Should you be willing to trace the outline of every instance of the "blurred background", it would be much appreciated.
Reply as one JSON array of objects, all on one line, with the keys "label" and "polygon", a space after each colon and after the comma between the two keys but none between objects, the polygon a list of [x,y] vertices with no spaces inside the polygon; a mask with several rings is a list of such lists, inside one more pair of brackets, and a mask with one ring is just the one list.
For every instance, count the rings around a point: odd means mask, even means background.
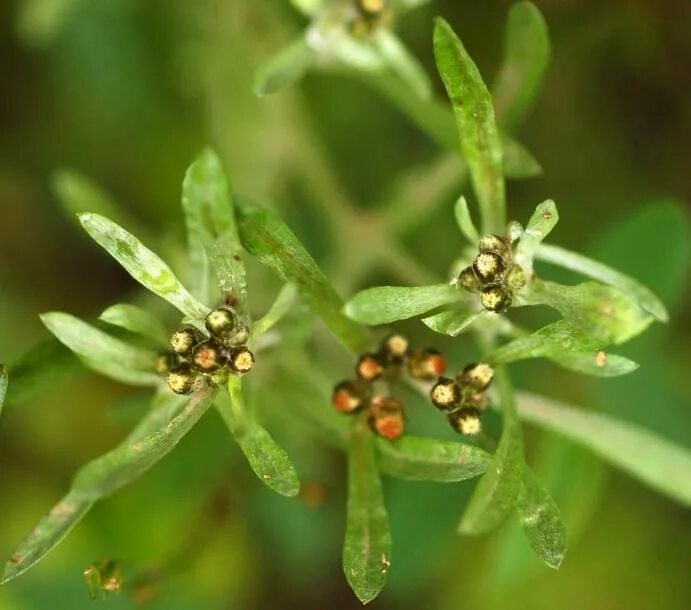
[{"label": "blurred background", "polygon": [[[221,154],[234,188],[279,211],[331,276],[343,296],[371,284],[442,281],[462,243],[451,214],[458,191],[438,186],[440,149],[396,109],[361,82],[345,76],[311,73],[298,85],[261,100],[252,94],[253,72],[260,63],[302,31],[307,21],[283,0],[3,0],[0,13],[0,361],[10,363],[49,335],[36,316],[47,310],[65,310],[93,321],[108,304],[140,297],[133,282],[62,211],[50,184],[54,171],[67,167],[90,177],[115,197],[136,233],[183,270],[180,186],[185,169],[200,149],[211,143]],[[550,27],[554,57],[535,109],[516,135],[543,164],[544,177],[508,184],[510,216],[525,222],[536,204],[550,196],[558,203],[561,219],[551,241],[589,253],[633,275],[654,289],[672,311],[670,326],[656,326],[620,351],[642,364],[635,374],[614,380],[590,380],[541,361],[511,367],[518,386],[641,424],[680,444],[691,446],[691,344],[688,213],[691,196],[688,144],[691,140],[691,4],[683,0],[537,2]],[[278,497],[256,480],[216,414],[210,412],[171,455],[131,487],[97,505],[64,542],[33,570],[0,589],[0,610],[92,608],[81,571],[92,562],[109,557],[122,562],[128,593],[95,603],[109,608],[196,609],[316,609],[360,607],[343,578],[340,558],[344,524],[345,457],[326,448],[302,431],[279,387],[262,397],[276,415],[267,425],[289,448],[304,485],[297,501]],[[529,460],[563,509],[571,548],[559,573],[540,565],[514,523],[482,538],[458,538],[454,529],[474,482],[448,485],[384,480],[394,546],[388,585],[371,607],[385,609],[501,609],[677,610],[691,608],[690,562],[691,526],[687,511],[574,446],[527,426]],[[22,404],[9,405],[0,421],[0,556],[3,562],[38,519],[63,494],[76,467],[115,445],[146,407],[148,395],[77,368]],[[441,96],[431,50],[432,17],[442,14],[458,33],[490,83],[501,57],[507,1],[436,0],[395,24],[402,38],[424,62]],[[375,234],[366,232],[367,221],[394,198],[404,206],[429,205],[430,212],[399,235],[400,253],[378,265]],[[444,340],[415,322],[399,326],[418,341],[448,350],[455,365],[472,359],[472,345]],[[279,283],[255,264],[249,281],[254,308],[260,313],[269,305]],[[330,368],[349,371],[352,358],[326,337]],[[423,417],[412,415],[413,431],[449,435],[438,420]],[[520,321],[535,326],[541,319],[531,312]],[[162,305],[161,312],[175,325],[174,314]]]}]

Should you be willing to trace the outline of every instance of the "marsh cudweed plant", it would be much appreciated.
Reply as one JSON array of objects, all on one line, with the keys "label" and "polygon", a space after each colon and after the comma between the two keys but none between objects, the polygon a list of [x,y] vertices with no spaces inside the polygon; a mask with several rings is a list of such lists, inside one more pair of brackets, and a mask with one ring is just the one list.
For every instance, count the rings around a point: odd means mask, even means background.
[{"label": "marsh cudweed plant", "polygon": [[[655,322],[667,322],[665,306],[651,291],[632,278],[580,254],[549,243],[560,217],[555,203],[548,199],[537,205],[531,218],[508,220],[504,178],[527,178],[540,172],[539,164],[513,136],[537,93],[550,56],[547,29],[537,8],[527,1],[514,4],[508,18],[504,60],[491,93],[453,28],[440,17],[434,26],[433,44],[437,67],[451,105],[434,98],[430,77],[393,31],[397,17],[425,2],[421,0],[292,0],[311,21],[304,34],[258,70],[255,87],[259,96],[275,92],[311,69],[346,71],[378,90],[435,141],[456,164],[457,204],[445,214],[457,225],[467,245],[449,265],[448,282],[432,285],[370,287],[343,301],[303,245],[276,214],[230,190],[218,155],[207,149],[191,164],[182,183],[182,204],[187,230],[187,264],[182,281],[160,256],[108,216],[115,214],[97,188],[75,174],[61,174],[55,185],[66,207],[76,212],[83,229],[142,285],[178,310],[178,318],[165,320],[134,304],[113,304],[103,311],[100,326],[60,311],[42,315],[45,327],[87,367],[120,382],[150,388],[151,408],[118,447],[80,468],[68,491],[19,545],[6,564],[3,583],[22,574],[59,543],[95,503],[127,485],[161,460],[210,408],[217,410],[261,483],[283,496],[294,497],[301,486],[291,460],[248,407],[279,377],[297,390],[274,408],[288,411],[309,433],[348,453],[348,485],[343,566],[346,579],[361,602],[371,602],[383,587],[394,557],[380,475],[451,484],[480,477],[459,521],[458,534],[477,536],[517,517],[535,553],[550,567],[558,569],[566,553],[566,534],[558,507],[526,463],[521,419],[572,440],[677,501],[691,504],[690,454],[636,427],[512,387],[510,363],[542,357],[579,374],[609,377],[632,373],[638,364],[609,350],[633,338]],[[40,388],[40,378],[76,365],[51,346],[0,372],[0,401],[18,402]],[[318,318],[352,359],[353,369],[335,377],[310,358],[312,321]],[[247,301],[252,284],[244,265],[249,256],[268,267],[285,283],[272,304],[254,318]],[[458,435],[454,441],[420,437],[406,419],[407,408],[424,408],[429,418],[444,417]],[[434,347],[434,332],[480,348],[480,361],[452,362]],[[560,318],[537,329],[523,329],[514,323],[512,314],[518,307],[552,307]],[[120,570],[103,563],[87,568],[90,589],[121,588]],[[431,330],[427,345],[415,345],[388,325],[414,317]],[[569,269],[587,280],[568,286],[543,279],[535,270],[536,261]],[[382,242],[395,238],[408,209],[398,207],[380,228]],[[501,415],[501,431],[495,439],[481,430],[484,416],[492,409]],[[463,193],[463,177],[467,175],[476,206],[473,214]],[[419,394],[422,406],[405,404],[411,388]]]}]

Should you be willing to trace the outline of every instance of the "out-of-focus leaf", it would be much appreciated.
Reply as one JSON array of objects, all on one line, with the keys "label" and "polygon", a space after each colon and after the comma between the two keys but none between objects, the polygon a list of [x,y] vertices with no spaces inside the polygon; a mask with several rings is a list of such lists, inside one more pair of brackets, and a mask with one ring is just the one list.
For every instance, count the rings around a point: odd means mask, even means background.
[{"label": "out-of-focus leaf", "polygon": [[654,318],[643,310],[636,302],[618,289],[595,282],[587,282],[572,286],[565,286],[560,284],[534,279],[529,285],[529,289],[524,291],[523,296],[528,304],[544,304],[558,310],[564,318],[585,333],[595,338],[605,345],[622,343],[638,335],[648,327]]},{"label": "out-of-focus leaf", "polygon": [[503,369],[497,369],[496,376],[499,387],[503,426],[501,436],[494,456],[485,473],[478,483],[467,505],[458,528],[460,533],[473,535],[484,533],[499,526],[515,508],[522,487],[525,464],[523,454],[523,441],[521,427],[516,410],[515,401],[508,376]]},{"label": "out-of-focus leaf", "polygon": [[613,377],[625,375],[633,372],[639,368],[639,364],[621,355],[607,353],[603,351],[599,351],[595,353],[570,353],[560,354],[556,353],[547,357],[561,366],[574,371],[585,374],[600,377]]},{"label": "out-of-focus leaf", "polygon": [[326,4],[326,0],[290,0],[292,5],[299,11],[305,15],[309,17],[316,15]]},{"label": "out-of-focus leaf", "polygon": [[147,414],[140,420],[127,437],[126,442],[133,444],[152,434],[161,429],[179,413],[189,400],[189,396],[179,395],[174,393],[165,386],[160,389],[152,398],[150,408]]},{"label": "out-of-focus leaf", "polygon": [[17,14],[16,29],[19,37],[24,43],[33,47],[41,48],[49,46],[59,34],[63,26],[69,19],[71,15],[77,11],[84,0],[26,0],[18,4],[19,10]]},{"label": "out-of-focus leaf", "polygon": [[457,336],[470,327],[484,312],[476,312],[472,313],[466,310],[448,310],[422,319],[422,322],[432,330],[441,334],[445,334],[453,337]]},{"label": "out-of-focus leaf", "polygon": [[358,418],[352,423],[348,454],[348,492],[346,530],[343,552],[343,568],[347,581],[360,601],[365,604],[373,600],[379,593],[385,584],[391,556],[391,540],[388,517],[384,504],[381,484],[375,450],[375,440],[362,418]]},{"label": "out-of-focus leaf", "polygon": [[228,395],[218,394],[217,403],[221,415],[247,459],[252,469],[261,481],[271,489],[282,495],[290,497],[294,496],[299,492],[300,484],[296,471],[286,452],[280,447],[263,427],[259,425],[247,411],[242,391],[240,377],[231,377],[228,384]]},{"label": "out-of-focus leaf", "polygon": [[409,11],[413,10],[430,3],[432,0],[393,0],[392,4],[397,14],[403,14]]},{"label": "out-of-focus leaf", "polygon": [[536,177],[542,175],[542,167],[530,151],[517,141],[504,135],[502,138],[503,152],[503,164],[504,174],[508,177],[520,179]]},{"label": "out-of-focus leaf", "polygon": [[460,140],[461,152],[469,168],[474,189],[479,203],[483,233],[502,233],[506,222],[504,179],[502,170],[503,152],[499,134],[495,123],[491,97],[475,64],[448,23],[437,17],[434,30],[434,50],[437,66],[453,107]]},{"label": "out-of-focus leaf", "polygon": [[[2,580],[3,584],[21,574],[41,559],[64,538],[69,531],[86,513],[96,501],[113,493],[142,475],[175,447],[178,442],[204,414],[211,402],[210,391],[201,391],[194,396],[180,413],[153,432],[135,442],[127,440],[113,450],[83,466],[75,475],[70,492],[64,497],[22,542],[6,565]],[[158,417],[158,413],[151,413],[146,417]]]},{"label": "out-of-focus leaf", "polygon": [[253,324],[251,329],[252,337],[256,339],[271,328],[277,323],[290,311],[294,304],[297,296],[297,291],[293,284],[285,283],[268,312]]},{"label": "out-of-focus leaf", "polygon": [[415,287],[397,287],[385,286],[366,289],[356,294],[346,303],[344,310],[347,316],[359,322],[371,325],[384,324],[413,317],[427,312],[440,306],[451,304],[459,300],[459,294],[457,289],[447,284],[439,284],[431,286]]},{"label": "out-of-focus leaf", "polygon": [[545,564],[554,569],[559,569],[566,552],[566,531],[559,508],[550,494],[541,486],[534,473],[526,467],[523,474],[523,481],[517,504],[518,515],[522,526],[531,546],[535,552]]},{"label": "out-of-focus leaf", "polygon": [[547,262],[572,270],[605,283],[620,290],[636,301],[640,306],[660,321],[668,322],[668,314],[664,305],[653,292],[636,280],[605,265],[580,254],[552,245],[540,244],[535,253],[535,258]]},{"label": "out-of-focus leaf", "polygon": [[537,395],[521,391],[518,395],[518,410],[520,417],[529,422],[556,433],[588,448],[611,464],[625,471],[654,489],[687,506],[691,505],[691,452],[684,448],[633,424],[600,413],[590,412]]},{"label": "out-of-focus leaf", "polygon": [[516,262],[522,266],[529,276],[532,274],[532,262],[534,257],[535,251],[543,240],[552,230],[559,220],[559,217],[555,203],[551,200],[546,200],[537,206],[522,234],[516,250],[515,257]]},{"label": "out-of-focus leaf", "polygon": [[493,88],[493,98],[497,119],[500,125],[510,131],[522,122],[533,104],[540,87],[550,59],[550,42],[546,23],[538,8],[530,2],[518,2],[513,5],[509,13],[506,32],[504,59]]},{"label": "out-of-focus leaf", "polygon": [[474,446],[462,443],[412,436],[404,436],[393,442],[377,438],[377,445],[380,466],[383,472],[395,477],[408,480],[424,480],[440,482],[454,482],[469,479],[480,475],[485,471],[492,458],[490,454]]},{"label": "out-of-focus leaf", "polygon": [[367,349],[370,340],[363,328],[341,313],[342,301],[324,274],[290,229],[275,214],[241,199],[237,203],[240,236],[246,249],[285,281],[293,283],[302,297],[313,312],[321,318],[338,339],[352,351],[359,353]]},{"label": "out-of-focus leaf", "polygon": [[51,312],[40,315],[43,323],[57,339],[78,355],[86,365],[100,373],[119,381],[135,385],[156,385],[160,380],[153,371],[156,354],[151,351],[131,345],[111,336],[73,316],[60,312]]},{"label": "out-of-focus leaf", "polygon": [[208,314],[209,308],[195,299],[185,288],[167,265],[153,252],[141,244],[138,239],[110,220],[97,214],[84,213],[79,215],[80,222],[89,235],[123,266],[133,278],[151,291],[169,302],[190,318],[203,318]]},{"label": "out-of-focus leaf", "polygon": [[418,97],[424,100],[430,99],[432,94],[432,84],[424,68],[416,57],[410,52],[396,35],[390,29],[379,29],[373,41],[387,64],[415,93]]},{"label": "out-of-focus leaf", "polygon": [[0,414],[2,411],[7,393],[8,385],[8,375],[6,366],[0,363]]},{"label": "out-of-focus leaf", "polygon": [[128,304],[117,304],[106,308],[99,317],[100,320],[109,324],[120,327],[132,332],[151,339],[157,343],[165,345],[168,343],[168,334],[164,326],[156,316],[140,307]]},{"label": "out-of-focus leaf", "polygon": [[465,197],[461,196],[457,201],[454,208],[455,219],[461,232],[472,245],[476,245],[479,240],[479,233],[472,220]]},{"label": "out-of-focus leaf", "polygon": [[276,92],[282,88],[293,83],[302,77],[307,70],[316,60],[317,56],[315,50],[310,47],[304,37],[300,37],[279,51],[259,67],[255,75],[253,89],[256,96],[265,96]]}]

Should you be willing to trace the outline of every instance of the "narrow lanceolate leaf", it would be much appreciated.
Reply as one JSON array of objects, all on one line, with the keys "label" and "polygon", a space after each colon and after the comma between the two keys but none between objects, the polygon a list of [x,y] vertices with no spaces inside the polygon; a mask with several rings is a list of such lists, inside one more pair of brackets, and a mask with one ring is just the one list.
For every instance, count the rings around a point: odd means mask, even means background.
[{"label": "narrow lanceolate leaf", "polygon": [[476,245],[479,240],[479,233],[472,220],[465,197],[461,196],[457,201],[454,208],[455,219],[461,232],[472,245]]},{"label": "narrow lanceolate leaf", "polygon": [[502,147],[495,121],[491,97],[476,66],[449,24],[441,18],[437,18],[434,31],[434,51],[438,70],[452,104],[460,140],[461,153],[469,167],[472,183],[479,203],[482,220],[482,232],[487,233],[502,233],[506,222],[505,191],[502,167],[503,157]]},{"label": "narrow lanceolate leaf", "polygon": [[530,2],[518,2],[511,7],[507,24],[504,57],[497,79],[493,87],[493,99],[498,122],[504,128],[510,131],[521,124],[533,104],[541,85],[550,57],[550,42],[546,23],[538,8]]},{"label": "narrow lanceolate leaf", "polygon": [[457,336],[469,328],[484,312],[470,312],[466,310],[451,310],[444,311],[429,317],[423,318],[422,322],[432,330],[441,334],[445,334],[453,337]]},{"label": "narrow lanceolate leaf", "polygon": [[524,470],[522,486],[517,505],[518,515],[525,534],[535,552],[545,564],[554,569],[559,569],[565,555],[567,545],[565,528],[559,508],[550,494],[541,486],[534,473],[527,466]]},{"label": "narrow lanceolate leaf", "polygon": [[156,385],[160,380],[153,370],[156,356],[154,352],[134,346],[112,336],[69,314],[58,312],[51,312],[41,315],[41,320],[56,338],[79,356],[86,365],[100,373],[119,381],[135,385]]},{"label": "narrow lanceolate leaf", "polygon": [[535,258],[547,262],[563,267],[617,288],[636,301],[638,305],[654,316],[658,321],[667,322],[669,318],[666,308],[660,299],[648,288],[636,280],[606,265],[582,255],[553,245],[542,244],[535,250]]},{"label": "narrow lanceolate leaf", "polygon": [[359,353],[368,348],[369,338],[365,331],[341,312],[342,301],[324,274],[290,229],[274,214],[248,202],[239,199],[237,206],[240,236],[246,249],[285,281],[293,283],[300,294],[312,311],[319,316],[339,340],[351,350]]},{"label": "narrow lanceolate leaf", "polygon": [[141,244],[138,239],[110,220],[97,214],[84,213],[79,216],[80,222],[89,235],[123,266],[133,278],[151,291],[169,302],[190,318],[203,318],[209,312],[209,308],[198,301],[187,291],[170,269],[156,254]]},{"label": "narrow lanceolate leaf", "polygon": [[659,492],[687,506],[691,506],[691,451],[635,425],[601,413],[591,412],[530,393],[522,392],[518,394],[518,411],[522,419],[558,434],[588,448],[603,459],[633,476]]},{"label": "narrow lanceolate leaf", "polygon": [[399,76],[415,93],[418,97],[424,100],[429,99],[432,93],[432,85],[430,79],[421,63],[405,46],[397,36],[390,29],[380,29],[375,36],[373,42],[377,47],[383,58],[393,72]]},{"label": "narrow lanceolate leaf", "polygon": [[460,297],[457,289],[447,284],[439,284],[425,287],[396,287],[386,286],[370,288],[359,292],[347,302],[344,308],[345,313],[352,319],[365,324],[373,325],[384,324],[417,316],[441,306],[450,304],[458,301]]},{"label": "narrow lanceolate leaf", "polygon": [[542,168],[538,161],[527,148],[514,139],[504,136],[502,142],[504,154],[503,161],[503,167],[505,176],[510,178],[521,179],[536,177],[542,175]]},{"label": "narrow lanceolate leaf", "polygon": [[[209,391],[203,391],[194,396],[180,413],[149,434],[135,441],[127,439],[115,449],[80,468],[73,480],[71,490],[36,527],[19,546],[6,565],[2,583],[10,580],[28,569],[41,559],[64,538],[69,531],[88,511],[95,501],[111,494],[139,477],[174,448],[178,442],[200,418],[209,406],[211,397]],[[158,413],[151,413],[145,417],[158,417]]]},{"label": "narrow lanceolate leaf", "polygon": [[558,221],[559,217],[555,203],[551,200],[547,200],[537,206],[522,234],[516,250],[515,259],[517,263],[521,265],[528,274],[532,275],[532,263],[535,251],[540,244],[544,239],[552,230]]},{"label": "narrow lanceolate leaf", "polygon": [[[193,271],[201,273],[203,278],[198,282],[205,282],[207,275],[206,258],[214,272],[218,286],[226,301],[232,303],[243,317],[247,317],[247,292],[245,266],[242,259],[244,252],[239,239],[228,182],[220,160],[213,150],[207,149],[201,152],[186,172],[182,189],[182,204],[185,215]],[[204,285],[198,283],[197,290],[201,293],[204,289]]]},{"label": "narrow lanceolate leaf", "polygon": [[269,330],[287,314],[291,311],[297,296],[297,291],[293,284],[288,283],[283,286],[274,302],[268,312],[261,318],[252,325],[251,333],[253,338],[257,338]]},{"label": "narrow lanceolate leaf", "polygon": [[310,47],[304,37],[300,37],[279,51],[272,57],[263,63],[256,72],[253,87],[255,95],[262,96],[274,93],[300,79],[317,58],[317,52]]},{"label": "narrow lanceolate leaf", "polygon": [[222,394],[218,396],[217,403],[220,413],[247,459],[252,469],[262,482],[273,490],[282,495],[290,497],[294,496],[299,492],[300,484],[296,470],[285,451],[280,447],[263,427],[259,425],[247,411],[242,391],[240,378],[232,376],[228,384],[228,395]]},{"label": "narrow lanceolate leaf", "polygon": [[637,363],[625,357],[600,350],[593,353],[576,353],[554,354],[548,358],[564,368],[585,374],[600,377],[612,377],[625,375],[633,372],[640,367]]},{"label": "narrow lanceolate leaf", "polygon": [[492,458],[487,452],[468,444],[421,437],[405,436],[393,442],[377,438],[377,446],[380,468],[388,475],[407,480],[424,480],[440,482],[454,482],[469,479],[480,475],[485,471]]},{"label": "narrow lanceolate leaf", "polygon": [[343,569],[348,583],[360,601],[365,604],[373,600],[379,593],[385,584],[391,556],[391,539],[387,512],[384,505],[382,488],[376,456],[375,439],[362,418],[358,418],[353,422],[348,452],[348,491],[346,531],[343,552]]},{"label": "narrow lanceolate leaf", "polygon": [[496,375],[499,388],[502,413],[502,433],[494,456],[485,473],[481,478],[469,501],[458,528],[460,533],[472,535],[484,533],[498,527],[515,508],[521,490],[524,467],[522,432],[516,411],[512,388],[506,372],[499,368]]},{"label": "narrow lanceolate leaf", "polygon": [[168,342],[168,333],[158,317],[140,307],[128,304],[117,304],[107,308],[99,317],[100,320],[109,324],[123,328],[129,331],[151,339],[157,343],[166,345]]},{"label": "narrow lanceolate leaf", "polygon": [[605,345],[622,343],[636,336],[645,330],[654,319],[634,301],[618,289],[595,282],[587,282],[573,286],[565,286],[560,284],[534,279],[523,294],[528,304],[544,304],[558,310],[564,318],[585,333],[593,337]]},{"label": "narrow lanceolate leaf", "polygon": [[0,363],[0,414],[3,408],[7,392],[8,386],[8,375],[6,366]]}]

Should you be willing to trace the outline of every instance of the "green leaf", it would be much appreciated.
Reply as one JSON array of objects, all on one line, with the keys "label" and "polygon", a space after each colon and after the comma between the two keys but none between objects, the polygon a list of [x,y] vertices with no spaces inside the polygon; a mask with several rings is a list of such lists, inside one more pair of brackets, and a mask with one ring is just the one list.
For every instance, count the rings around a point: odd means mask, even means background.
[{"label": "green leaf", "polygon": [[619,289],[637,302],[639,306],[651,314],[658,320],[662,322],[667,322],[669,318],[667,311],[663,303],[653,292],[636,280],[608,266],[577,253],[552,245],[541,244],[535,251],[535,258],[547,262],[566,268],[592,278]]},{"label": "green leaf", "polygon": [[321,318],[338,339],[351,350],[357,353],[364,351],[369,346],[370,340],[364,329],[341,313],[342,301],[323,273],[309,254],[288,227],[275,214],[243,200],[237,202],[240,235],[245,248],[261,262],[269,267],[284,281],[293,283],[300,294],[312,311]]},{"label": "green leaf", "polygon": [[506,31],[504,58],[493,89],[493,98],[497,119],[500,125],[510,131],[522,123],[534,102],[543,80],[550,58],[550,42],[546,23],[538,8],[530,2],[518,2],[513,5],[509,13]]},{"label": "green leaf", "polygon": [[425,5],[429,4],[432,0],[393,0],[392,4],[393,4],[396,15],[401,15]]},{"label": "green leaf", "polygon": [[317,14],[326,4],[326,0],[290,0],[291,3],[295,8],[306,16],[311,17]]},{"label": "green leaf", "polygon": [[525,464],[523,456],[523,441],[521,428],[516,411],[513,393],[508,376],[503,369],[497,369],[496,376],[499,388],[502,416],[502,433],[495,454],[485,473],[479,481],[467,505],[458,528],[459,533],[471,535],[482,534],[499,526],[515,508],[521,489]]},{"label": "green leaf", "polygon": [[373,325],[384,324],[413,317],[427,312],[438,307],[456,302],[460,299],[459,291],[454,287],[447,284],[438,284],[433,286],[415,287],[397,287],[385,286],[366,289],[358,293],[347,302],[344,308],[345,313],[352,319],[365,324]]},{"label": "green leaf", "polygon": [[434,30],[434,51],[438,70],[452,104],[460,140],[461,153],[469,168],[473,185],[479,204],[482,220],[482,232],[487,233],[502,233],[506,224],[505,193],[502,168],[503,152],[499,134],[495,123],[491,97],[476,66],[447,22],[437,17]]},{"label": "green leaf", "polygon": [[375,449],[375,439],[362,418],[357,418],[352,424],[348,455],[348,492],[346,530],[343,552],[343,569],[348,583],[360,601],[365,604],[373,600],[379,593],[385,584],[391,556],[391,540],[388,517],[383,500],[383,495]]},{"label": "green leaf", "polygon": [[0,414],[2,411],[7,393],[8,385],[8,375],[6,366],[0,363]]},{"label": "green leaf", "polygon": [[219,395],[217,403],[220,414],[246,457],[250,466],[261,481],[271,489],[284,496],[293,497],[299,492],[300,484],[296,471],[286,452],[280,447],[263,427],[259,425],[247,411],[241,387],[241,381],[239,377],[231,377],[228,384],[228,397],[224,394]]},{"label": "green leaf", "polygon": [[17,34],[24,44],[32,47],[41,48],[47,47],[56,39],[67,22],[86,0],[24,0],[24,2],[17,4],[18,8],[16,23]]},{"label": "green leaf", "polygon": [[268,312],[261,318],[252,325],[251,332],[253,339],[257,338],[269,330],[285,316],[294,306],[297,295],[297,291],[293,284],[286,283],[281,289],[277,297]]},{"label": "green leaf", "polygon": [[80,222],[89,235],[123,266],[133,278],[151,291],[169,302],[190,318],[203,318],[208,314],[209,308],[198,301],[187,291],[170,269],[156,254],[144,246],[132,235],[110,220],[97,214],[84,213],[79,215]]},{"label": "green leaf", "polygon": [[532,548],[544,563],[555,570],[559,568],[565,555],[567,545],[565,528],[559,508],[550,494],[541,486],[534,473],[527,466],[524,470],[521,491],[518,498],[517,511],[522,526]]},{"label": "green leaf", "polygon": [[57,339],[78,355],[88,367],[115,380],[134,385],[156,385],[161,380],[153,371],[156,354],[151,351],[131,345],[106,333],[75,317],[61,312],[51,312],[40,315],[43,323]]},{"label": "green leaf", "polygon": [[472,245],[476,246],[480,238],[479,233],[472,220],[465,197],[461,196],[457,201],[454,208],[455,219],[461,232]]},{"label": "green leaf", "polygon": [[395,441],[377,439],[377,446],[380,468],[388,475],[407,480],[426,480],[440,482],[454,482],[469,479],[480,475],[485,471],[492,458],[490,454],[474,446],[462,443],[406,435]]},{"label": "green leaf", "polygon": [[151,339],[157,343],[167,345],[168,343],[168,334],[164,326],[156,316],[140,307],[128,304],[117,304],[107,308],[99,317],[100,320],[112,325],[123,328],[129,331]]},{"label": "green leaf", "polygon": [[387,29],[380,29],[376,34],[373,41],[384,60],[391,69],[395,73],[409,86],[420,99],[425,100],[430,99],[432,95],[432,85],[430,79],[421,63],[405,46],[393,32]]},{"label": "green leaf", "polygon": [[624,375],[634,372],[639,367],[638,363],[619,355],[607,353],[602,350],[594,354],[592,353],[577,353],[555,354],[548,357],[561,366],[568,369],[581,373],[599,377],[612,377]]},{"label": "green leaf", "polygon": [[542,174],[542,167],[529,150],[517,141],[506,136],[502,136],[502,141],[504,154],[503,159],[503,167],[505,176],[517,179],[522,179],[536,177]]},{"label": "green leaf", "polygon": [[[78,471],[73,480],[71,490],[40,522],[20,545],[6,565],[2,583],[9,581],[27,570],[54,548],[87,512],[96,501],[111,494],[139,477],[173,449],[179,441],[201,417],[211,403],[211,394],[207,390],[196,394],[182,411],[155,431],[134,442],[127,440],[108,453],[88,463]],[[158,413],[153,412],[145,417],[158,417]]]},{"label": "green leaf", "polygon": [[170,391],[167,386],[162,386],[151,400],[151,405],[148,413],[138,423],[128,436],[126,442],[133,444],[145,438],[161,429],[170,421],[179,414],[182,409],[189,401],[189,397],[176,394]]},{"label": "green leaf", "polygon": [[432,330],[441,334],[445,334],[453,337],[457,336],[469,328],[478,318],[484,314],[483,311],[471,313],[466,310],[448,310],[422,319],[422,322]]},{"label": "green leaf", "polygon": [[286,86],[295,82],[301,78],[311,65],[315,63],[317,56],[315,50],[310,47],[304,37],[300,37],[279,51],[259,67],[255,75],[253,89],[255,94],[260,97],[274,93]]},{"label": "green leaf", "polygon": [[636,336],[645,330],[653,320],[638,304],[618,289],[595,282],[587,282],[573,286],[565,286],[560,284],[534,279],[521,295],[528,304],[545,304],[559,311],[565,319],[585,333],[593,337],[605,345],[622,343]]},{"label": "green leaf", "polygon": [[603,459],[633,476],[659,492],[687,506],[691,506],[691,452],[686,449],[633,424],[601,413],[590,412],[537,395],[521,391],[518,395],[518,414],[525,420],[562,436],[588,448]]},{"label": "green leaf", "polygon": [[537,206],[522,234],[516,250],[515,257],[516,262],[521,265],[529,276],[532,274],[532,262],[537,248],[544,239],[552,230],[558,221],[559,217],[555,203],[551,200],[547,200]]}]

